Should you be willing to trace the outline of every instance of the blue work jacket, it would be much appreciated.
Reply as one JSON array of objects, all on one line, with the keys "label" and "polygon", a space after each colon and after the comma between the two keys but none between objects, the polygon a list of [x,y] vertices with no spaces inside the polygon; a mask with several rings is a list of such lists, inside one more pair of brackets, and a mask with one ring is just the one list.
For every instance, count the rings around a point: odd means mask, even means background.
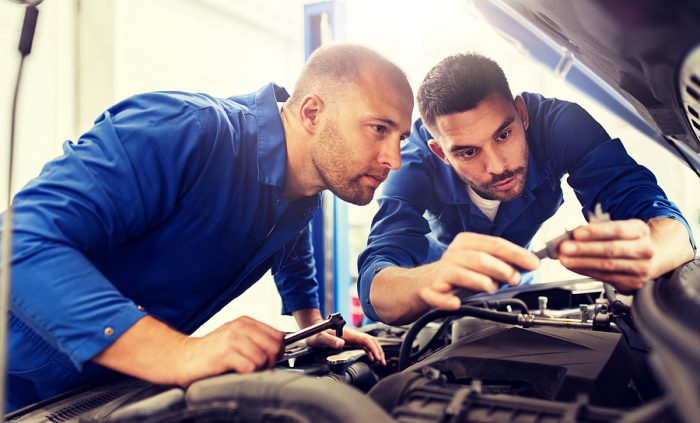
[{"label": "blue work jacket", "polygon": [[320,206],[320,194],[288,203],[283,195],[287,165],[286,142],[277,102],[289,97],[284,90],[270,83],[255,93],[222,99],[202,94],[163,92],[137,95],[114,106],[98,118],[93,128],[76,142],[65,142],[63,155],[52,161],[14,199],[14,238],[8,372],[8,409],[13,409],[107,375],[107,370],[89,361],[147,313],[188,335],[271,269],[283,300],[283,312],[319,307],[309,221]]},{"label": "blue work jacket", "polygon": [[[563,202],[562,179],[568,173],[567,182],[574,190],[586,218],[598,202],[613,220],[635,218],[646,220],[656,217],[672,217],[685,224],[694,245],[688,224],[676,206],[668,199],[650,171],[632,160],[618,139],[611,139],[604,129],[584,110],[576,104],[531,93],[522,93],[530,117],[526,137],[529,148],[528,171],[523,195],[511,201],[501,203],[494,222],[487,218],[478,207],[471,203],[465,184],[454,171],[430,151],[427,143],[432,137],[420,119],[415,122],[411,136],[402,148],[402,168],[390,174],[378,199],[379,209],[373,220],[367,248],[358,258],[359,276],[358,289],[363,308],[369,318],[379,320],[369,298],[371,284],[375,274],[385,267],[396,266],[409,268],[437,261],[458,232],[471,232],[502,237],[526,248],[542,224],[557,211]],[[522,283],[530,282],[532,274],[523,276]]]}]

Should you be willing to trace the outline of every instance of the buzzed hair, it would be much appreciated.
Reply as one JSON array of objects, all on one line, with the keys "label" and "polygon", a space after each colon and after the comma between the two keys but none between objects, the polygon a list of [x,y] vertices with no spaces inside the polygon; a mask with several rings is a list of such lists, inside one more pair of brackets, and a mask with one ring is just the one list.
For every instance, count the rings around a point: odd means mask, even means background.
[{"label": "buzzed hair", "polygon": [[369,65],[375,66],[399,80],[407,80],[405,73],[396,65],[374,50],[364,46],[353,44],[335,44],[321,47],[314,51],[308,59],[295,85],[292,95],[287,102],[288,106],[296,107],[306,95],[313,92],[338,93],[340,84],[356,81],[360,75],[362,69]]},{"label": "buzzed hair", "polygon": [[435,131],[437,118],[445,115],[462,112],[475,108],[479,102],[492,93],[498,93],[509,102],[514,100],[504,72],[496,62],[484,56],[474,53],[468,53],[448,56],[430,70],[420,85],[417,96],[419,111],[425,125]]}]

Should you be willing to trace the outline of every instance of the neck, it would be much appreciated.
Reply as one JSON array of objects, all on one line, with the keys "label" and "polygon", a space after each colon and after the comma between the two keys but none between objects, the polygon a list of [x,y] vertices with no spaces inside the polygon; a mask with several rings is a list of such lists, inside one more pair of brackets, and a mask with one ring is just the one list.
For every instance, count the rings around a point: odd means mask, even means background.
[{"label": "neck", "polygon": [[284,132],[287,151],[287,165],[284,195],[289,203],[300,198],[314,195],[325,188],[311,160],[310,137],[307,131],[294,119],[293,111],[286,109],[282,110],[281,116]]}]

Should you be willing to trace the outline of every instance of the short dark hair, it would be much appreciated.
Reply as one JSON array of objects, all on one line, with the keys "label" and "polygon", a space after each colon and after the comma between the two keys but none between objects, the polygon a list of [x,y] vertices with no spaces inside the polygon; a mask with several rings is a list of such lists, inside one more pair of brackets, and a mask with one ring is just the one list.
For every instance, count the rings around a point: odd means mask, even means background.
[{"label": "short dark hair", "polygon": [[506,78],[504,72],[496,62],[482,55],[474,53],[452,55],[444,59],[430,70],[420,85],[417,96],[419,111],[425,125],[429,128],[435,128],[437,118],[449,114],[462,112],[475,108],[479,102],[495,91],[500,94],[507,100],[512,101],[513,97]]}]

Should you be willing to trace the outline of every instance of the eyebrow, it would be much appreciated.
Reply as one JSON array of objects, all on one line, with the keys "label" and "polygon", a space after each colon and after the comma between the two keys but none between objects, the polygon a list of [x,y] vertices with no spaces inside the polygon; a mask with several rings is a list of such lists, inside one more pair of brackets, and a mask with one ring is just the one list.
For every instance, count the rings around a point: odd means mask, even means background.
[{"label": "eyebrow", "polygon": [[[496,130],[493,134],[494,138],[498,136],[503,130],[512,124],[515,120],[515,116],[511,116],[506,118]],[[464,149],[471,148],[475,148],[474,146],[468,145],[454,145],[450,147],[450,152],[455,152]]]},{"label": "eyebrow", "polygon": [[461,150],[469,148],[474,148],[473,146],[467,145],[455,145],[451,146],[449,151],[451,152],[455,152]]},{"label": "eyebrow", "polygon": [[498,136],[503,130],[509,126],[514,122],[515,118],[514,116],[509,116],[511,117],[506,118],[503,122],[493,134],[494,138]]}]

